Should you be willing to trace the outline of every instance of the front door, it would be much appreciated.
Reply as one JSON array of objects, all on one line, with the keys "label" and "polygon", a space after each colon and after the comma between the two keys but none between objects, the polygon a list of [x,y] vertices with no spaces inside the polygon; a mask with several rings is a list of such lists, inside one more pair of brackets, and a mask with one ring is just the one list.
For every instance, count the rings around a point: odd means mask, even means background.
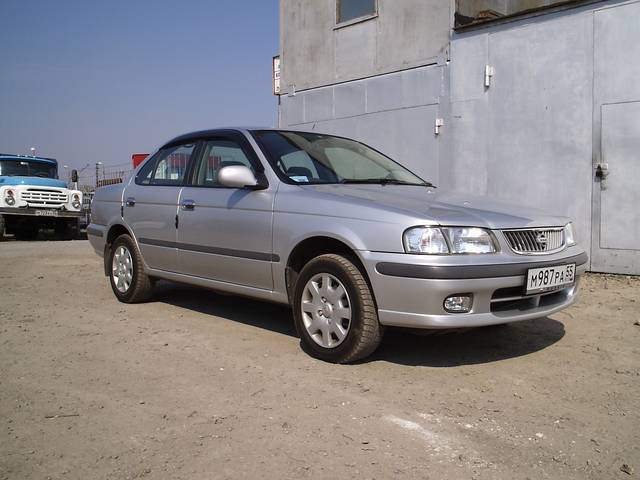
[{"label": "front door", "polygon": [[179,201],[178,256],[179,272],[186,274],[233,284],[269,290],[273,288],[271,264],[274,260],[272,253],[272,226],[274,190],[270,188],[263,190],[228,188],[218,183],[217,174],[222,167],[233,165],[244,165],[256,172],[261,168],[259,162],[252,149],[240,134],[213,138],[203,143],[202,152],[194,166],[191,182],[182,189]]},{"label": "front door", "polygon": [[594,27],[595,62],[594,85],[594,166],[593,222],[591,260],[592,271],[640,274],[640,81],[640,43],[638,39],[640,12],[640,2],[601,9],[595,12]]},{"label": "front door", "polygon": [[125,190],[123,211],[124,219],[133,231],[146,264],[151,268],[169,271],[177,271],[176,226],[177,204],[189,161],[195,150],[195,143],[172,146],[161,150],[143,165],[136,177]]}]

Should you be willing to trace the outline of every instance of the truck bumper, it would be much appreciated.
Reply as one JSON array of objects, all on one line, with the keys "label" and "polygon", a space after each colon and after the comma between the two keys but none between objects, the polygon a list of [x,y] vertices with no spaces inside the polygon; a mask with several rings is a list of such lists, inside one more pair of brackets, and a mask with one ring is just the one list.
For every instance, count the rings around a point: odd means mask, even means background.
[{"label": "truck bumper", "polygon": [[[476,265],[456,265],[428,264],[429,259],[419,258],[417,263],[408,263],[416,256],[360,251],[372,285],[377,304],[380,323],[384,325],[430,329],[465,328],[507,323],[546,316],[570,306],[576,300],[580,277],[586,271],[588,256],[578,248],[571,247],[564,252],[533,260],[528,258],[517,263],[508,263]],[[576,282],[561,289],[531,295],[525,295],[525,277],[528,268],[568,264],[576,263]],[[444,308],[444,300],[450,295],[472,294],[473,298],[471,310],[467,313],[448,313]]]},{"label": "truck bumper", "polygon": [[78,211],[58,210],[50,209],[23,208],[0,208],[0,215],[30,216],[44,218],[79,218],[84,215],[82,212]]}]

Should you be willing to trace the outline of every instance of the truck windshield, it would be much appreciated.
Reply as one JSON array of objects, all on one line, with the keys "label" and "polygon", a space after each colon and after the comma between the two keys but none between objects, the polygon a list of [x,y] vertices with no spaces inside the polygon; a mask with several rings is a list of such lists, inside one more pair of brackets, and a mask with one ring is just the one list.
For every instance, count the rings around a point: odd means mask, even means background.
[{"label": "truck windshield", "polygon": [[321,134],[286,131],[265,131],[254,131],[277,174],[287,183],[304,184],[364,184],[433,186],[399,164],[375,150],[361,143],[344,138]]},{"label": "truck windshield", "polygon": [[0,176],[26,176],[48,178],[57,178],[57,167],[47,162],[32,161],[20,159],[14,159],[10,160],[4,159],[0,159]]}]

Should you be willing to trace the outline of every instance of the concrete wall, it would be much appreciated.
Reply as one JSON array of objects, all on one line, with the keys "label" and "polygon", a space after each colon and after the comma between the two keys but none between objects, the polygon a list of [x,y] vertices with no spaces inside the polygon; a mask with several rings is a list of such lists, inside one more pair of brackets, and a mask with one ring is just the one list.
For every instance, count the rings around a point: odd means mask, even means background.
[{"label": "concrete wall", "polygon": [[344,26],[336,26],[336,0],[280,0],[280,21],[281,25],[280,44],[283,92],[289,92],[294,84],[297,91],[381,74],[408,68],[436,63],[438,56],[444,52],[448,44],[453,4],[450,0],[378,0],[378,16],[365,21]]}]

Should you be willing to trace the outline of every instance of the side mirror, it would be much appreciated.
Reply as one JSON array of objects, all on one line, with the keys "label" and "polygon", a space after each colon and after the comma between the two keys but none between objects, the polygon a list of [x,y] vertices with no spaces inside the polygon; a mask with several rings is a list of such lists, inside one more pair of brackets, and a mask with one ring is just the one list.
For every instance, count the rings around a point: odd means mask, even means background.
[{"label": "side mirror", "polygon": [[219,183],[225,186],[235,188],[242,188],[257,189],[264,188],[264,184],[260,183],[252,171],[247,167],[243,165],[233,165],[231,166],[223,167],[218,173],[218,179]]},{"label": "side mirror", "polygon": [[77,170],[73,169],[71,172],[71,182],[75,183],[78,182],[78,174]]}]

